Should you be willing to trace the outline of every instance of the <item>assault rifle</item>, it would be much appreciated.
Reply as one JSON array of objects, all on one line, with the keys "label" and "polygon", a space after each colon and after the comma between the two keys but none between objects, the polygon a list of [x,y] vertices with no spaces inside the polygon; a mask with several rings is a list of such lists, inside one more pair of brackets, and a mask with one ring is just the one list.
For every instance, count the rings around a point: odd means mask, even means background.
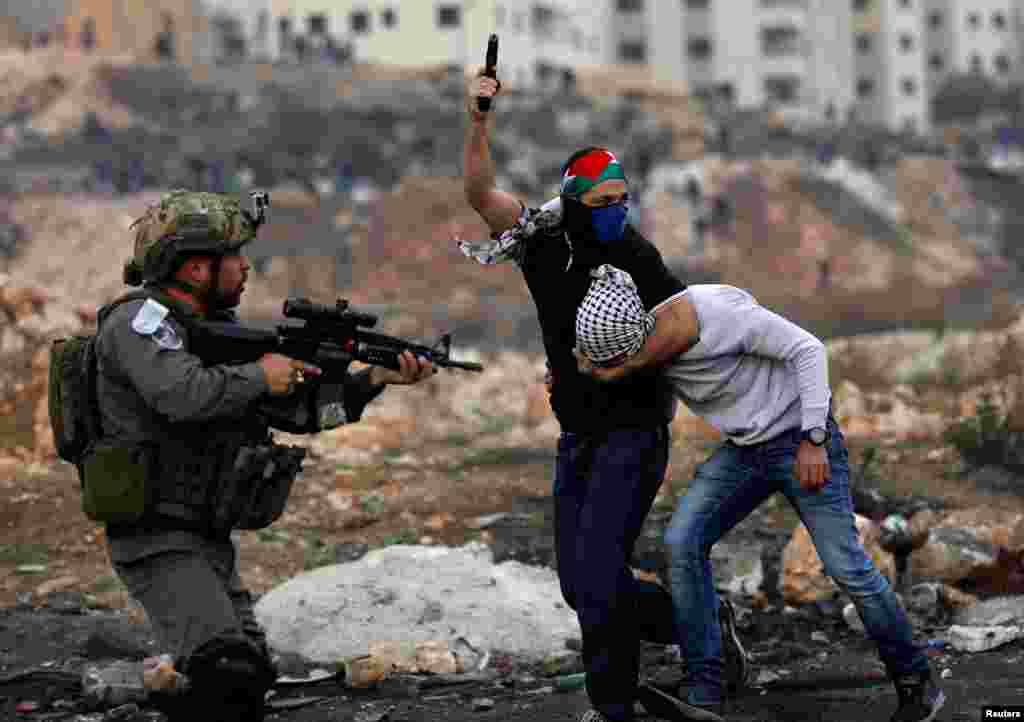
[{"label": "assault rifle", "polygon": [[376,316],[351,308],[347,300],[338,299],[335,306],[314,303],[302,297],[284,301],[283,312],[284,317],[304,321],[301,325],[278,325],[276,330],[259,329],[228,322],[198,321],[190,331],[190,348],[207,366],[258,361],[264,353],[278,353],[316,365],[323,370],[322,380],[339,379],[353,360],[396,370],[400,369],[398,358],[401,352],[406,350],[430,360],[435,366],[475,371],[483,371],[482,364],[451,360],[451,334],[444,334],[435,346],[421,345],[399,338],[363,330],[375,326],[378,320]]}]

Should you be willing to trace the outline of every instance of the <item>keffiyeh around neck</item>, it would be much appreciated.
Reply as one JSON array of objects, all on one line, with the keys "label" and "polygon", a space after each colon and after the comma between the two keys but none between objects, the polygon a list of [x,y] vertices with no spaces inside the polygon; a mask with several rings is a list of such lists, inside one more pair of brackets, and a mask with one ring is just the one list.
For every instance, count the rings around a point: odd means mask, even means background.
[{"label": "keffiyeh around neck", "polygon": [[[463,254],[486,266],[509,261],[522,261],[527,241],[538,234],[551,236],[561,235],[562,205],[560,198],[553,198],[538,209],[523,208],[515,225],[502,233],[496,238],[480,241],[469,241],[457,239],[458,245]],[[570,244],[570,266],[572,261]]]},{"label": "keffiyeh around neck", "polygon": [[640,349],[655,327],[655,316],[645,310],[635,283],[629,273],[605,263],[591,272],[592,280],[590,288],[577,310],[575,330],[577,348],[592,363],[601,365],[620,357],[632,355]]}]

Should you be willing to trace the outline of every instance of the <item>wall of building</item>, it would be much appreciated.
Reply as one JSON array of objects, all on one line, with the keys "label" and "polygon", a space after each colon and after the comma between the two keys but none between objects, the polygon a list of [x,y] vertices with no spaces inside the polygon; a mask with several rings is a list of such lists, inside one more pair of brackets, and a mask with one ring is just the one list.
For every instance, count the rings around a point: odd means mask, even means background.
[{"label": "wall of building", "polygon": [[883,86],[885,117],[881,119],[891,130],[899,131],[909,128],[927,132],[930,124],[929,100],[927,90],[927,78],[925,70],[926,40],[924,29],[924,10],[922,0],[881,0],[884,17],[882,39],[878,49],[885,55],[886,72]]},{"label": "wall of building", "polygon": [[1017,41],[1013,29],[1014,6],[1010,0],[950,0],[948,12],[951,38],[950,55],[951,64],[959,72],[964,73],[978,70],[991,77],[1006,82],[1010,80],[1017,55]]},{"label": "wall of building", "polygon": [[87,20],[91,19],[95,25],[95,51],[130,55],[149,61],[156,59],[155,49],[158,36],[165,29],[168,19],[173,27],[175,59],[182,64],[191,65],[195,58],[195,41],[197,33],[203,32],[204,23],[197,3],[193,0],[70,0],[64,22],[68,33],[70,47],[80,47],[81,35]]},{"label": "wall of building", "polygon": [[807,36],[810,41],[807,104],[822,115],[831,102],[838,118],[844,118],[856,100],[855,89],[856,73],[852,27],[852,12],[850,3],[831,0],[808,0],[808,25]]},{"label": "wall of building", "polygon": [[[522,3],[511,0],[440,1],[406,0],[270,0],[272,57],[278,59],[288,55],[279,31],[281,18],[289,18],[294,33],[307,33],[307,18],[318,13],[327,16],[328,31],[341,43],[351,42],[355,60],[406,66],[435,65],[483,65],[489,35],[495,31],[500,37],[499,71],[502,78],[512,84],[533,86],[537,81],[539,69],[547,67],[555,77],[575,66],[595,64],[603,60],[607,44],[604,34],[607,19],[603,12],[605,0],[597,3],[574,0]],[[458,24],[449,26],[441,25],[442,13],[452,9],[458,15]],[[354,23],[357,15],[365,20],[365,26]]]}]

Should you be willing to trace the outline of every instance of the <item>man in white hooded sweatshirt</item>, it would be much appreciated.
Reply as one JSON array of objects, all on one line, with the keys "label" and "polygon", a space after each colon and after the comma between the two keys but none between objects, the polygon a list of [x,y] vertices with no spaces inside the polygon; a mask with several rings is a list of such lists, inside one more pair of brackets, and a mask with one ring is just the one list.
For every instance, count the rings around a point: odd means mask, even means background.
[{"label": "man in white hooded sweatshirt", "polygon": [[[823,342],[797,325],[761,306],[750,293],[730,285],[688,285],[680,301],[692,304],[699,322],[699,342],[676,356],[663,368],[679,399],[722,432],[727,440],[698,468],[686,494],[682,496],[665,537],[670,556],[670,579],[678,630],[689,679],[687,703],[713,713],[708,719],[722,719],[721,633],[716,623],[719,600],[713,584],[709,556],[712,546],[775,492],[785,495],[809,531],[826,573],[851,597],[896,687],[900,703],[892,722],[926,722],[933,719],[946,698],[935,684],[925,652],[913,642],[913,630],[892,588],[871,562],[858,540],[849,488],[848,456],[843,437],[832,414],[826,351]],[[655,316],[645,310],[630,274],[607,264],[592,271],[591,287],[578,309],[576,323],[576,355],[581,371],[611,384],[635,370],[630,358],[654,329]]]}]

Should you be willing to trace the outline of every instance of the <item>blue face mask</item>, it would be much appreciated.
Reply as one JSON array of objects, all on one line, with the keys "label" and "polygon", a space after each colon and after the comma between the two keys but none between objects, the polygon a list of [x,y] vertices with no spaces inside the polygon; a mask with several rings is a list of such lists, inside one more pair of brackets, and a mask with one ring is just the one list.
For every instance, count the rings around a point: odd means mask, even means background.
[{"label": "blue face mask", "polygon": [[591,209],[591,219],[596,240],[607,243],[620,240],[623,236],[628,212],[628,205],[625,201],[610,205]]}]

